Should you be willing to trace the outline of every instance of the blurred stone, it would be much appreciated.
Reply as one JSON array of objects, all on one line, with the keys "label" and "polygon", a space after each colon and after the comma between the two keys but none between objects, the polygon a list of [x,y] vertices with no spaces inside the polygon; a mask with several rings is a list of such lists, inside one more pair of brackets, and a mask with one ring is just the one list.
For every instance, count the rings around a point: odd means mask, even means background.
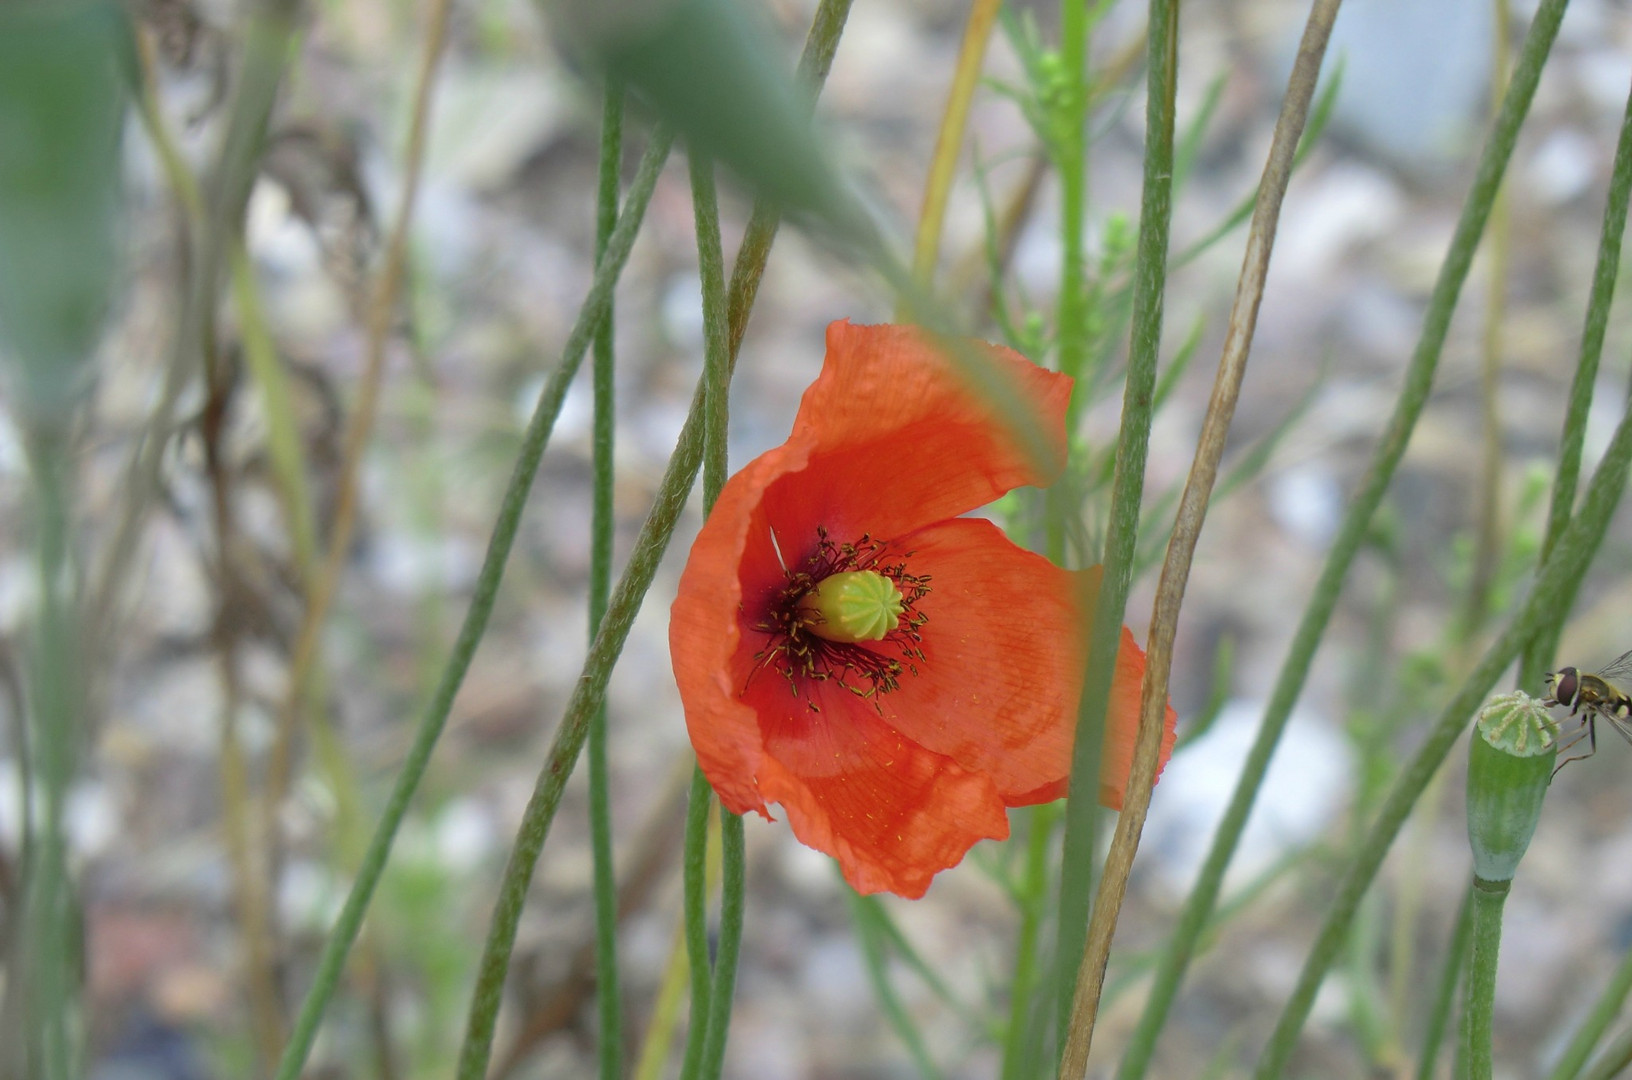
[{"label": "blurred stone", "polygon": [[1526,166],[1525,173],[1531,187],[1544,203],[1554,205],[1566,202],[1585,194],[1598,179],[1601,164],[1597,146],[1590,138],[1578,130],[1566,128],[1549,132]]},{"label": "blurred stone", "polygon": [[[1347,742],[1308,713],[1293,713],[1257,796],[1225,879],[1225,890],[1241,887],[1287,855],[1304,848],[1323,835],[1346,804],[1354,770]],[[1175,897],[1189,891],[1208,851],[1262,717],[1263,702],[1237,699],[1226,704],[1210,731],[1172,758],[1155,790],[1141,850]]]},{"label": "blurred stone", "polygon": [[1365,3],[1344,5],[1337,18],[1327,50],[1327,72],[1343,66],[1342,85],[1332,121],[1334,129],[1361,142],[1405,172],[1430,173],[1462,160],[1479,134],[1488,106],[1493,29],[1491,5],[1483,0],[1369,0]]}]

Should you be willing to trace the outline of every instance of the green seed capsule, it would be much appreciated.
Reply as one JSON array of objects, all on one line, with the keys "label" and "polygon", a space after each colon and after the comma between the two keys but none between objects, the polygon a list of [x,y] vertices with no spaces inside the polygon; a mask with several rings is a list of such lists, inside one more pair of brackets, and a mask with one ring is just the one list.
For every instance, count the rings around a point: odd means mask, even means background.
[{"label": "green seed capsule", "polygon": [[902,595],[893,581],[879,572],[865,570],[835,573],[824,579],[799,602],[802,623],[809,632],[828,641],[847,643],[882,640],[898,626],[904,608]]},{"label": "green seed capsule", "polygon": [[1543,798],[1550,783],[1556,751],[1556,726],[1539,700],[1519,691],[1495,698],[1481,711],[1471,740],[1467,792],[1467,819],[1476,879],[1486,882],[1505,882],[1511,880],[1536,828]]}]

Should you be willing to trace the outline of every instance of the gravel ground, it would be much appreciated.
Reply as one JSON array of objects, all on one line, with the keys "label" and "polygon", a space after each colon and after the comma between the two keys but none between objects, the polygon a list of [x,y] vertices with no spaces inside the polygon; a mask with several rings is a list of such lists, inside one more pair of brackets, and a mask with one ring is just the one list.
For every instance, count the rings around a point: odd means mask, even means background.
[{"label": "gravel ground", "polygon": [[[1220,721],[1164,778],[1124,917],[1095,1067],[1107,1073],[1135,1020],[1144,985],[1123,962],[1160,943],[1184,894],[1340,515],[1383,426],[1469,178],[1488,96],[1491,14],[1483,0],[1352,4],[1332,51],[1347,57],[1334,125],[1291,185],[1232,446],[1238,456],[1302,410],[1261,471],[1210,515],[1187,595],[1172,689],[1182,732],[1213,690],[1213,651],[1228,637],[1234,649]],[[365,462],[363,517],[325,652],[331,711],[371,822],[464,609],[519,434],[589,281],[597,104],[520,0],[457,5],[414,240],[412,310],[392,349],[379,432]],[[245,1028],[217,764],[222,697],[209,637],[219,592],[201,447],[191,432],[177,440],[105,671],[97,735],[72,802],[101,1078],[239,1076]],[[1434,655],[1450,680],[1474,652],[1450,644],[1455,575],[1464,564],[1480,463],[1479,345],[1489,271],[1482,259],[1457,318],[1431,401],[1389,502],[1395,546],[1361,555],[1231,883],[1243,888],[1293,850],[1311,852],[1233,920],[1195,969],[1164,1041],[1158,1076],[1192,1076],[1215,1059],[1233,1076],[1255,1059],[1313,937],[1344,845],[1377,797],[1375,770],[1405,760],[1449,686],[1379,701],[1366,679],[1394,677],[1412,654]],[[582,378],[568,400],[537,484],[495,616],[401,841],[373,945],[389,961],[332,1011],[333,1042],[365,1037],[371,992],[399,1039],[399,1075],[432,1075],[465,1010],[465,989],[512,833],[583,657],[590,465],[588,384]],[[292,368],[319,502],[332,503],[340,415],[363,363],[357,284],[395,202],[420,12],[371,0],[320,7],[304,35],[249,210],[247,238],[277,343]],[[1624,3],[1576,0],[1507,185],[1511,257],[1500,341],[1504,512],[1512,533],[1535,530],[1520,497],[1549,476],[1632,58]],[[917,1075],[874,1000],[835,869],[776,824],[748,822],[750,907],[727,1075],[757,1080],[880,1079]],[[1509,904],[1497,1022],[1506,1076],[1532,1075],[1591,1001],[1632,937],[1632,838],[1620,744],[1565,772]],[[1298,1061],[1304,1075],[1391,1075],[1415,1061],[1419,988],[1430,982],[1466,875],[1459,756],[1401,843],[1361,924],[1356,963],[1328,979]],[[625,922],[622,957],[631,1027],[644,1025],[671,942],[678,892],[673,773],[687,745],[666,654],[666,608],[699,513],[691,506],[610,686],[612,801],[621,856],[651,851],[650,891]],[[666,169],[618,294],[618,554],[626,555],[682,422],[702,353],[689,194],[679,154]],[[856,4],[821,110],[835,145],[902,236],[913,219],[965,7],[945,0]],[[1220,78],[1217,110],[1174,210],[1174,250],[1203,237],[1253,187],[1304,5],[1238,0],[1185,10],[1180,67],[1181,128]],[[104,544],[118,512],[125,458],[153,401],[175,307],[174,212],[155,158],[131,128],[128,288],[107,343],[80,462],[85,550]],[[784,231],[773,256],[733,385],[730,458],[738,466],[784,438],[830,320],[885,321],[889,297],[803,236]],[[594,1005],[570,958],[590,936],[585,791],[576,780],[542,861],[524,921],[499,1057],[531,1018],[545,1026],[516,1077],[589,1076]],[[298,607],[287,572],[289,543],[267,472],[264,418],[248,388],[237,399],[227,442],[261,621],[245,639],[241,738],[263,770]],[[964,1001],[997,1016],[1014,911],[979,864],[997,854],[984,848],[918,902],[885,904]],[[1157,421],[1148,466],[1152,494],[1183,481],[1207,394],[1244,239],[1238,231],[1174,274],[1167,301],[1168,355],[1199,325],[1199,359]],[[291,845],[276,896],[293,999],[347,884],[331,867],[337,794],[306,759],[279,821]],[[171,122],[199,161],[222,123],[219,77],[240,14],[230,5],[151,0],[145,16],[168,33],[161,88]],[[1095,117],[1092,242],[1138,207],[1143,91],[1136,72]],[[1617,522],[1566,637],[1566,661],[1594,668],[1627,647],[1629,529]],[[27,482],[14,430],[0,428],[0,631],[9,647],[24,630],[32,602],[21,518]],[[897,986],[948,1077],[995,1076],[996,1054],[903,967]],[[971,136],[999,199],[1022,184],[1033,140],[1014,104],[989,86],[977,98]],[[1046,308],[1058,270],[1056,191],[1046,179],[1012,261],[1029,298]],[[1632,336],[1621,308],[1612,322],[1588,465],[1613,426]],[[979,253],[981,204],[967,173],[953,196],[945,266],[953,277]],[[14,853],[17,795],[13,711],[0,700],[0,837]],[[1142,8],[1123,2],[1099,24],[1094,54],[1108,64],[1142,28]],[[1381,1016],[1369,1073],[1353,1047],[1353,1017]],[[814,5],[790,0],[768,10],[794,42]],[[1021,78],[1013,49],[997,40],[987,69],[995,81]],[[1128,619],[1142,638],[1155,576],[1135,587]],[[1360,714],[1389,728],[1371,760],[1356,730]],[[1098,441],[1115,436],[1115,398],[1088,414]],[[726,189],[727,254],[748,202]],[[1052,9],[1019,3],[1052,36]],[[634,123],[628,166],[645,141]]]}]

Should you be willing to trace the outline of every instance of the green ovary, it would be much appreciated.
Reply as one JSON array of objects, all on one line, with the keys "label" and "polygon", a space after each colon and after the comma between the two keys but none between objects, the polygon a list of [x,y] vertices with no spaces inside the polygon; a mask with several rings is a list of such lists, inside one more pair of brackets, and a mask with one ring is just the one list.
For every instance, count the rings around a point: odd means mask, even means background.
[{"label": "green ovary", "polygon": [[881,640],[897,628],[904,606],[901,594],[892,579],[873,571],[853,571],[831,574],[799,601],[800,621],[808,632],[829,641],[848,643]]}]

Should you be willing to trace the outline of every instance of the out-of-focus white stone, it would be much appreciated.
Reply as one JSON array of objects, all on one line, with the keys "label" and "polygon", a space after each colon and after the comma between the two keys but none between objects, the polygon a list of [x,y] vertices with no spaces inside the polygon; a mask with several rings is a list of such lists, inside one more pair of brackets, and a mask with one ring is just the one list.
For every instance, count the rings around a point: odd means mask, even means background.
[{"label": "out-of-focus white stone", "polygon": [[[1263,715],[1263,702],[1236,699],[1226,704],[1210,732],[1170,761],[1155,790],[1142,847],[1160,878],[1179,896],[1187,893],[1207,854]],[[1225,881],[1226,888],[1238,887],[1270,867],[1277,859],[1314,841],[1328,826],[1346,802],[1352,774],[1349,749],[1343,739],[1310,714],[1293,714],[1258,794]]]},{"label": "out-of-focus white stone", "polygon": [[321,864],[307,859],[293,860],[284,870],[278,885],[277,904],[281,920],[291,928],[326,932],[338,914],[345,897],[345,891],[332,871]]},{"label": "out-of-focus white stone", "polygon": [[123,816],[114,795],[106,785],[96,781],[84,781],[73,786],[68,792],[64,809],[65,824],[71,849],[79,859],[88,860],[107,852],[119,835],[123,825]]},{"label": "out-of-focus white stone", "polygon": [[1562,128],[1547,135],[1526,168],[1526,178],[1532,191],[1549,205],[1561,204],[1586,193],[1598,174],[1598,150],[1592,139],[1575,128]]},{"label": "out-of-focus white stone", "polygon": [[1332,124],[1400,166],[1413,171],[1449,164],[1462,156],[1481,126],[1489,93],[1492,22],[1491,5],[1467,0],[1371,0],[1344,6],[1334,26],[1327,53],[1328,72],[1343,64],[1343,79]]},{"label": "out-of-focus white stone", "polygon": [[1353,246],[1386,235],[1396,224],[1404,206],[1398,186],[1383,172],[1353,162],[1327,168],[1311,182],[1300,185],[1297,198],[1289,198],[1284,206],[1276,244],[1270,278],[1291,281],[1328,274],[1343,260]]},{"label": "out-of-focus white stone", "polygon": [[1335,532],[1344,507],[1341,487],[1331,467],[1310,461],[1271,473],[1264,479],[1270,513],[1283,529],[1313,549],[1324,549]]},{"label": "out-of-focus white stone", "polygon": [[436,816],[432,826],[435,847],[441,865],[451,873],[464,874],[475,870],[496,847],[497,833],[492,815],[480,802],[471,798],[457,798],[445,805]]}]

